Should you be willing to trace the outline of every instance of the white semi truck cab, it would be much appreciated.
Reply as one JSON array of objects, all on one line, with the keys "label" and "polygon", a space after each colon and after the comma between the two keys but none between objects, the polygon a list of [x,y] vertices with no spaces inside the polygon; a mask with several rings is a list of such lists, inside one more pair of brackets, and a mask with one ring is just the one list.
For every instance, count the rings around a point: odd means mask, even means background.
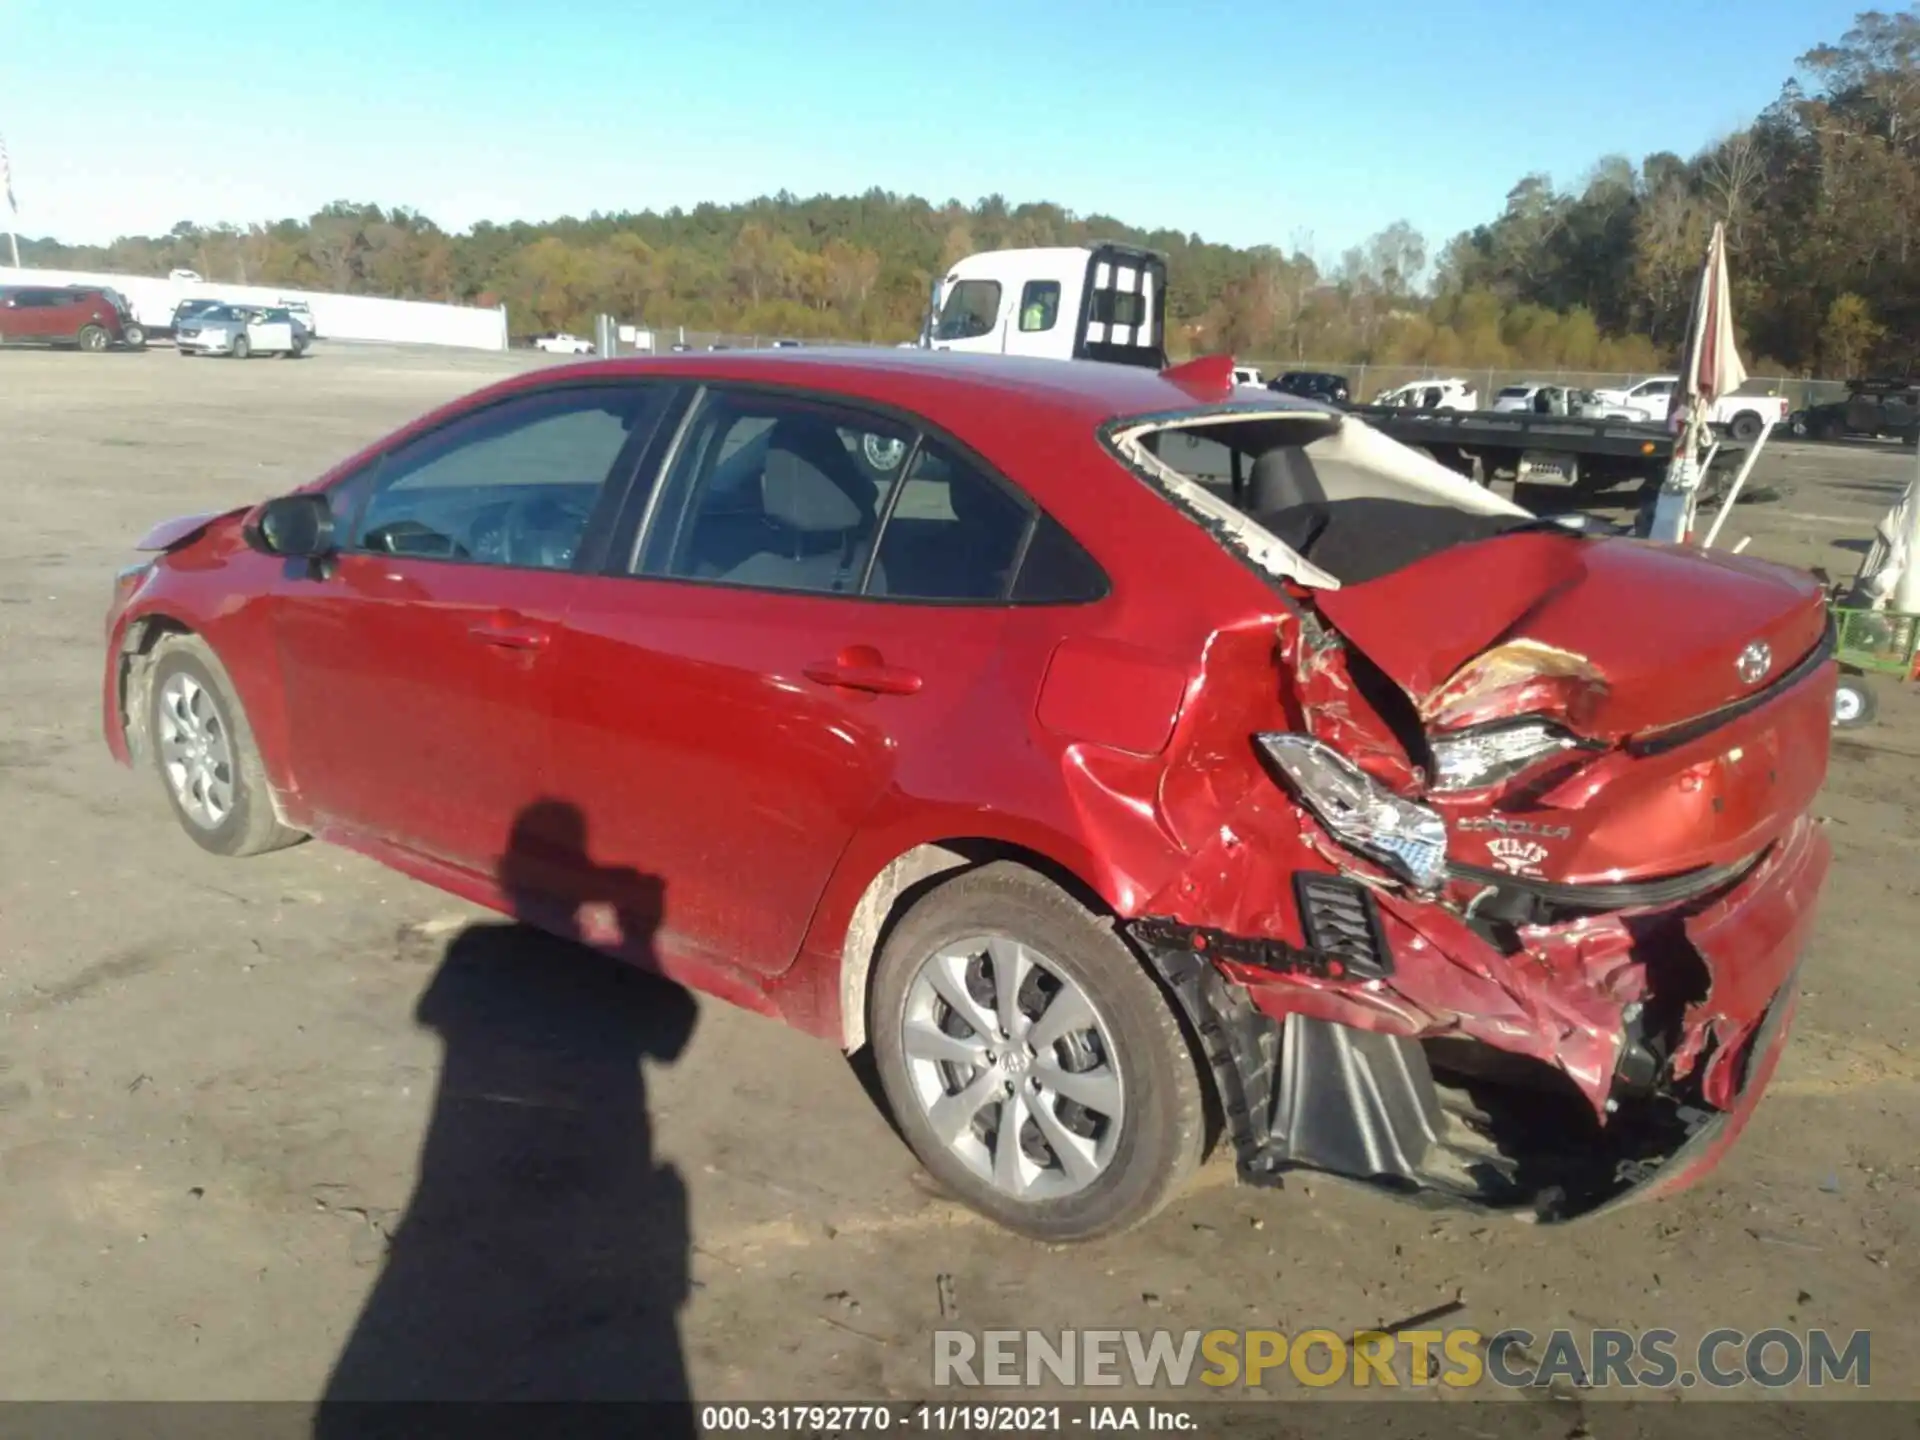
[{"label": "white semi truck cab", "polygon": [[1102,244],[1089,247],[1044,247],[981,252],[962,259],[934,282],[920,345],[936,350],[1106,361],[1165,368],[1166,263],[1156,252],[1119,244]]}]

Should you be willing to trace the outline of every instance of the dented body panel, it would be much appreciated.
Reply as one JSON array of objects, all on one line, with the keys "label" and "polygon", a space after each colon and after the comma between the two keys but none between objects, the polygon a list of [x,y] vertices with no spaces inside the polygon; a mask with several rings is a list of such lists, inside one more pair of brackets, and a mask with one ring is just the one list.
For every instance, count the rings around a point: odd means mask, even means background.
[{"label": "dented body panel", "polygon": [[[1585,733],[1611,739],[1708,713],[1753,691],[1735,667],[1742,646],[1756,641],[1770,647],[1774,676],[1815,647],[1827,622],[1820,586],[1812,576],[1763,562],[1647,542],[1529,531],[1456,548],[1364,585],[1345,587],[1318,597],[1319,608],[1342,633],[1417,699],[1424,720],[1444,729],[1541,709],[1563,714]],[[1432,626],[1408,625],[1407,616],[1438,616]]]}]

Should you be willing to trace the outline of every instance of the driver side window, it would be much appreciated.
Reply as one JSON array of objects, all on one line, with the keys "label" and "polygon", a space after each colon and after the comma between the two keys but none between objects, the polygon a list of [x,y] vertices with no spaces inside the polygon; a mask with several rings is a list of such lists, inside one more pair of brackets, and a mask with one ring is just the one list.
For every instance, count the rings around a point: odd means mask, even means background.
[{"label": "driver side window", "polygon": [[428,434],[377,461],[347,549],[399,556],[545,570],[571,569],[602,490],[623,453],[643,445],[666,397],[661,387],[627,385],[541,391],[504,401]]}]

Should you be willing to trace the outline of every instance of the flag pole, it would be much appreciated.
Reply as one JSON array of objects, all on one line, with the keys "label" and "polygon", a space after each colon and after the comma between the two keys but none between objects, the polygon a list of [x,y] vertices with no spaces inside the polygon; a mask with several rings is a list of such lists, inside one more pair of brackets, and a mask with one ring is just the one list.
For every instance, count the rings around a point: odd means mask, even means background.
[{"label": "flag pole", "polygon": [[4,189],[9,211],[8,234],[12,267],[18,269],[20,265],[16,225],[18,212],[17,200],[13,190],[10,157],[3,137],[0,137],[0,189]]}]

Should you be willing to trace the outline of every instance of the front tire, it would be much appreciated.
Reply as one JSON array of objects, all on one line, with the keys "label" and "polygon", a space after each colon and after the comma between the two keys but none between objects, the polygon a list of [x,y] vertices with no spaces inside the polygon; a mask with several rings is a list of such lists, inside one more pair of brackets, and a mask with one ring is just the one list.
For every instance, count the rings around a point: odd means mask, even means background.
[{"label": "front tire", "polygon": [[124,326],[122,336],[123,344],[129,349],[140,350],[145,348],[147,340],[146,332],[143,327],[137,324]]},{"label": "front tire", "polygon": [[195,843],[214,854],[235,859],[282,848],[304,837],[279,823],[273,809],[263,764],[228,675],[209,646],[195,636],[175,635],[164,638],[153,655],[149,679],[148,746],[177,821]]},{"label": "front tire", "polygon": [[250,343],[245,335],[235,336],[231,346],[231,357],[240,360],[247,360],[251,353]]},{"label": "front tire", "polygon": [[86,353],[100,353],[105,351],[109,344],[109,337],[105,329],[95,324],[83,327],[76,338],[77,347]]},{"label": "front tire", "polygon": [[879,1077],[903,1134],[926,1169],[958,1198],[1011,1230],[1050,1244],[1117,1234],[1145,1222],[1174,1196],[1202,1157],[1205,1117],[1199,1070],[1170,1000],[1112,925],[1031,869],[997,861],[952,878],[916,903],[890,934],[875,971],[870,1029]]}]

